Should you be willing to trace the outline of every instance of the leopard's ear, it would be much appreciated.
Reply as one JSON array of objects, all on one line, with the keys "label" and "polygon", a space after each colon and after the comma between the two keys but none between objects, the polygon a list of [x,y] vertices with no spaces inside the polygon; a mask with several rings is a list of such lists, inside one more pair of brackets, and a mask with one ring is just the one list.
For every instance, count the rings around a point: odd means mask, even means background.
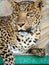
[{"label": "leopard's ear", "polygon": [[44,8],[45,3],[44,0],[36,0],[37,7],[41,9],[43,6]]},{"label": "leopard's ear", "polygon": [[14,0],[8,0],[8,1],[14,9],[17,8],[18,4],[17,6],[18,3]]}]

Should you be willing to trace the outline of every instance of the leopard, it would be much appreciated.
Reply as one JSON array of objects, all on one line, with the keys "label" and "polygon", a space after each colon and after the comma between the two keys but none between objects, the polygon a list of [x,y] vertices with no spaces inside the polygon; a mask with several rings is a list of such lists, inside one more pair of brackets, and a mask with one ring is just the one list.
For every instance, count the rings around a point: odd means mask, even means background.
[{"label": "leopard", "polygon": [[11,51],[11,47],[12,49],[16,49],[16,52],[25,53],[30,52],[28,53],[32,52],[33,55],[37,55],[41,56],[45,55],[44,49],[40,49],[37,47],[38,41],[40,38],[40,31],[41,33],[40,26],[41,12],[41,10],[43,6],[42,3],[43,5],[42,0],[37,0],[36,2],[32,1],[26,1],[16,2],[13,0],[8,0],[8,1],[11,5],[12,13],[10,15],[6,16],[0,16],[0,54],[4,61],[4,65],[14,65],[14,54],[12,50]]}]

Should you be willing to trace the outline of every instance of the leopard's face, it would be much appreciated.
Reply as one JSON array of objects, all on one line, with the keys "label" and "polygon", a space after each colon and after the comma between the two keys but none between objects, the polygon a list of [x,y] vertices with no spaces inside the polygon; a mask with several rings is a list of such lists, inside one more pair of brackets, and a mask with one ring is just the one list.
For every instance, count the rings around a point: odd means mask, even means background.
[{"label": "leopard's face", "polygon": [[16,21],[17,32],[28,32],[32,30],[30,29],[32,29],[39,23],[40,17],[40,8],[38,7],[37,6],[35,2],[20,2],[19,4],[18,2],[18,6],[17,17],[17,23]]}]

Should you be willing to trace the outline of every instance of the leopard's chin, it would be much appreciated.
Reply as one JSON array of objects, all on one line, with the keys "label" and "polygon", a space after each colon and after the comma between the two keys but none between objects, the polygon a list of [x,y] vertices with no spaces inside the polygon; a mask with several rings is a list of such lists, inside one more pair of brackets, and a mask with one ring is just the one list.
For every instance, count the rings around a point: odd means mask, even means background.
[{"label": "leopard's chin", "polygon": [[21,30],[23,29],[19,30],[18,31],[19,35],[27,35],[29,33],[25,30]]},{"label": "leopard's chin", "polygon": [[24,35],[22,36],[26,35],[25,36],[29,33],[25,32],[19,32],[19,35]]}]

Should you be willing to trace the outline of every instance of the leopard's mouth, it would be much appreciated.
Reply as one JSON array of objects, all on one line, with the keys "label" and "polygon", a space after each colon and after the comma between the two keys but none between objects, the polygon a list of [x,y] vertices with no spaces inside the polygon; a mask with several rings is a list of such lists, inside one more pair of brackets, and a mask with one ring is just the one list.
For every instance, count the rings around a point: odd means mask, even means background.
[{"label": "leopard's mouth", "polygon": [[21,29],[17,31],[19,32],[21,32],[24,33],[22,32],[31,33],[31,28],[27,28],[26,30]]},{"label": "leopard's mouth", "polygon": [[25,30],[22,29],[15,31],[18,32],[19,35],[24,35],[31,34],[32,36],[33,32],[31,31],[35,29],[31,27],[30,27]]},{"label": "leopard's mouth", "polygon": [[17,31],[19,35],[25,35],[25,36],[30,33],[32,33],[31,30],[31,28],[27,28],[26,30],[20,29],[21,30],[16,30],[16,33]]}]

